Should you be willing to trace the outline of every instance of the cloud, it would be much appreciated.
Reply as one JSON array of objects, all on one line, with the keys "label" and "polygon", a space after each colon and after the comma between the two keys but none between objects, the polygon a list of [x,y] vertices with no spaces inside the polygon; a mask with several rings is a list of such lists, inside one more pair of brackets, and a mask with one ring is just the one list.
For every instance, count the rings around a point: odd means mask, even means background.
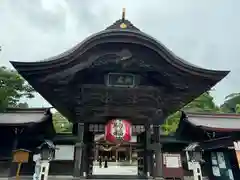
[{"label": "cloud", "polygon": [[[0,43],[3,49],[0,55],[0,63],[10,67],[9,60],[26,61],[32,61],[41,60],[59,54],[75,45],[89,35],[105,28],[121,17],[122,6],[126,8],[126,15],[129,20],[143,31],[156,38],[178,55],[191,63],[207,68],[214,69],[227,69],[231,70],[231,74],[217,85],[213,93],[218,103],[221,103],[226,95],[233,92],[238,92],[240,88],[240,83],[237,84],[240,68],[238,48],[240,47],[240,26],[238,22],[240,1],[232,0],[203,0],[199,1],[185,0],[130,0],[100,0],[38,0],[23,0],[19,1],[11,0],[2,0],[0,7],[0,20],[1,24],[0,33]],[[38,97],[34,100],[30,100],[32,105],[46,104],[42,98]]]}]

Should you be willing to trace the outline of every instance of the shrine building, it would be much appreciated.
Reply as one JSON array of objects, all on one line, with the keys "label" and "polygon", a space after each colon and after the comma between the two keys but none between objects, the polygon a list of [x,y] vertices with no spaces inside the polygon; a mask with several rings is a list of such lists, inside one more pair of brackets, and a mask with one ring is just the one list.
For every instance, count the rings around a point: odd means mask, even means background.
[{"label": "shrine building", "polygon": [[[227,138],[229,133],[231,137],[234,133],[218,131],[222,127],[216,127],[213,134],[206,120],[196,119],[192,122],[183,114],[179,128],[174,136],[161,136],[160,126],[169,115],[177,111],[203,93],[209,90],[226,76],[230,71],[222,71],[205,69],[191,64],[177,56],[163,45],[159,41],[143,32],[126,19],[123,12],[123,17],[105,29],[87,38],[71,49],[57,56],[37,62],[26,62],[10,61],[22,77],[54,107],[69,120],[73,123],[73,130],[74,140],[69,140],[74,146],[74,156],[72,161],[69,165],[73,177],[84,178],[102,178],[93,174],[94,156],[102,151],[106,151],[108,147],[104,147],[95,141],[96,134],[104,134],[106,140],[119,147],[119,152],[114,151],[115,160],[119,161],[124,156],[129,159],[136,151],[138,172],[134,178],[164,178],[183,179],[183,173],[177,177],[168,177],[165,165],[167,161],[163,151],[169,151],[181,161],[181,156],[174,155],[174,151],[180,152],[193,142],[197,141],[200,147],[215,143],[222,142],[222,140],[216,141],[217,136]],[[123,155],[120,150],[124,145],[128,148],[137,148],[133,154]],[[190,129],[184,130],[184,127],[190,127],[195,132],[194,127],[200,132],[188,139]],[[43,129],[38,135],[42,134],[41,138],[54,138]],[[137,136],[134,147],[126,144],[132,143],[133,136]],[[142,129],[132,134],[133,127],[143,127]],[[95,147],[102,148],[97,153]],[[202,128],[200,123],[207,123]],[[179,168],[183,165],[179,164],[175,169]],[[93,127],[98,127],[95,132]],[[186,141],[181,138],[186,136]],[[30,133],[32,128],[28,128]]]},{"label": "shrine building", "polygon": [[[183,113],[176,133],[167,135],[161,132],[160,139],[163,160],[162,165],[162,172],[165,179],[177,179],[184,180],[193,179],[193,172],[187,163],[189,163],[186,155],[187,151],[194,154],[195,157],[200,157],[200,167],[203,179],[223,180],[236,180],[240,178],[239,162],[237,156],[240,151],[233,146],[238,143],[240,138],[240,125],[238,122],[240,119],[240,115],[232,114],[193,113]],[[10,177],[15,176],[16,170],[16,163],[11,163],[12,159],[12,151],[16,149],[26,149],[31,152],[29,162],[23,165],[20,176],[32,176],[34,171],[33,155],[37,147],[46,139],[52,140],[59,150],[55,154],[55,158],[51,163],[49,176],[74,176],[75,152],[75,145],[79,138],[72,134],[57,134],[53,127],[52,120],[52,116],[48,108],[31,108],[29,109],[9,109],[4,113],[0,113],[0,138],[1,142],[0,157],[0,177]],[[105,126],[93,124],[88,129],[96,135],[94,141],[95,145],[92,151],[93,164],[98,165],[98,156],[101,156],[101,153],[109,157],[109,163],[116,162],[120,165],[125,165],[138,166],[138,171],[145,171],[142,166],[139,166],[139,151],[142,145],[134,137],[130,142],[126,142],[117,147],[114,143],[106,142],[103,135]],[[133,126],[133,137],[139,136],[138,134],[144,133],[144,126]],[[173,159],[177,160],[174,165],[172,163]],[[151,177],[154,171],[151,171]]]}]

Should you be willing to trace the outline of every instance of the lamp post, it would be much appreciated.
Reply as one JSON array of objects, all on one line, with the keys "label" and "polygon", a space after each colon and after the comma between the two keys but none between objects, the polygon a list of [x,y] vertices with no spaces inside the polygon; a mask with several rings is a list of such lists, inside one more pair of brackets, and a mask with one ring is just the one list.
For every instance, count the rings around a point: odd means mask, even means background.
[{"label": "lamp post", "polygon": [[193,143],[186,147],[185,149],[187,161],[188,167],[188,169],[193,171],[194,180],[197,180],[202,179],[201,163],[203,163],[204,162],[202,158],[202,154],[203,152],[201,148],[200,148],[198,143]]},{"label": "lamp post", "polygon": [[48,179],[48,175],[49,171],[50,161],[54,159],[56,147],[53,143],[52,141],[46,140],[38,147],[39,152],[39,156],[40,157],[36,158],[36,164],[34,176],[34,180],[39,180],[39,179],[43,180],[47,180]]}]

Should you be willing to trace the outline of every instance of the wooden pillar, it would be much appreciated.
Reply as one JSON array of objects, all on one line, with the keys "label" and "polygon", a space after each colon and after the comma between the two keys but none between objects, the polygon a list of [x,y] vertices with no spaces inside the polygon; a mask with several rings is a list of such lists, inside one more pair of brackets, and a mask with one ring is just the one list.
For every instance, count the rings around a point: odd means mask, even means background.
[{"label": "wooden pillar", "polygon": [[[16,127],[12,129],[14,134],[14,140],[12,146],[12,153],[13,151],[18,149],[19,141],[19,136],[23,133],[24,129],[25,128],[22,128]],[[16,168],[17,164],[13,162],[11,162],[8,174],[10,176],[8,177],[15,176],[17,167]],[[12,161],[13,159],[13,153],[12,155]]]},{"label": "wooden pillar", "polygon": [[116,162],[118,162],[118,151],[116,147],[116,153],[115,151],[116,155],[115,153]]},{"label": "wooden pillar", "polygon": [[164,180],[163,173],[163,162],[162,151],[162,147],[160,141],[160,126],[158,125],[154,125],[153,128],[154,144],[155,145],[154,148],[155,159],[154,168],[154,177],[155,179]]},{"label": "wooden pillar", "polygon": [[95,149],[94,138],[94,133],[89,131],[89,126],[87,125],[85,125],[85,129],[84,142],[85,146],[84,150],[84,154],[83,159],[85,160],[84,165],[84,171],[87,175],[87,178],[92,175],[93,169],[93,165]]},{"label": "wooden pillar", "polygon": [[76,131],[77,141],[75,145],[74,162],[74,167],[73,176],[76,177],[80,177],[84,175],[84,160],[83,156],[84,150],[84,141],[83,143],[84,135],[84,123],[79,123],[75,124]]},{"label": "wooden pillar", "polygon": [[129,146],[130,144],[129,151],[129,163],[132,164],[132,146],[130,142]]},{"label": "wooden pillar", "polygon": [[152,154],[150,150],[148,148],[151,143],[151,133],[150,124],[145,124],[145,132],[146,130],[145,137],[146,135],[145,139],[146,143],[145,141],[146,144],[145,149],[146,147],[145,151],[146,161],[145,165],[146,165],[145,169],[146,167],[146,175],[149,176],[153,173],[151,173],[152,171],[152,167],[153,165],[151,160]]},{"label": "wooden pillar", "polygon": [[98,143],[95,147],[95,153],[94,157],[95,159],[93,160],[98,161],[99,159],[99,146]]},{"label": "wooden pillar", "polygon": [[145,132],[142,133],[137,135],[137,139],[138,147],[137,151],[138,153],[138,176],[144,177],[145,179],[146,175],[146,149]]}]

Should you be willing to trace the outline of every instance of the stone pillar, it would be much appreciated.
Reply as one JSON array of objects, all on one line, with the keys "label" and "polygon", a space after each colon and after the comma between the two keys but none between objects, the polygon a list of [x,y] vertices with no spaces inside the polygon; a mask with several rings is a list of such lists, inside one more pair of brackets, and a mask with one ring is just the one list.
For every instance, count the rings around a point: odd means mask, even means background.
[{"label": "stone pillar", "polygon": [[75,145],[74,160],[74,167],[73,176],[75,177],[79,177],[79,178],[83,176],[84,174],[84,157],[83,159],[84,148],[85,146],[83,141],[84,135],[84,123],[79,123],[75,124],[76,131],[77,141]]},{"label": "stone pillar", "polygon": [[154,170],[154,175],[155,179],[162,180],[164,180],[163,173],[163,164],[162,147],[160,141],[160,126],[158,125],[154,125],[153,128],[154,145],[154,153],[155,157]]}]

